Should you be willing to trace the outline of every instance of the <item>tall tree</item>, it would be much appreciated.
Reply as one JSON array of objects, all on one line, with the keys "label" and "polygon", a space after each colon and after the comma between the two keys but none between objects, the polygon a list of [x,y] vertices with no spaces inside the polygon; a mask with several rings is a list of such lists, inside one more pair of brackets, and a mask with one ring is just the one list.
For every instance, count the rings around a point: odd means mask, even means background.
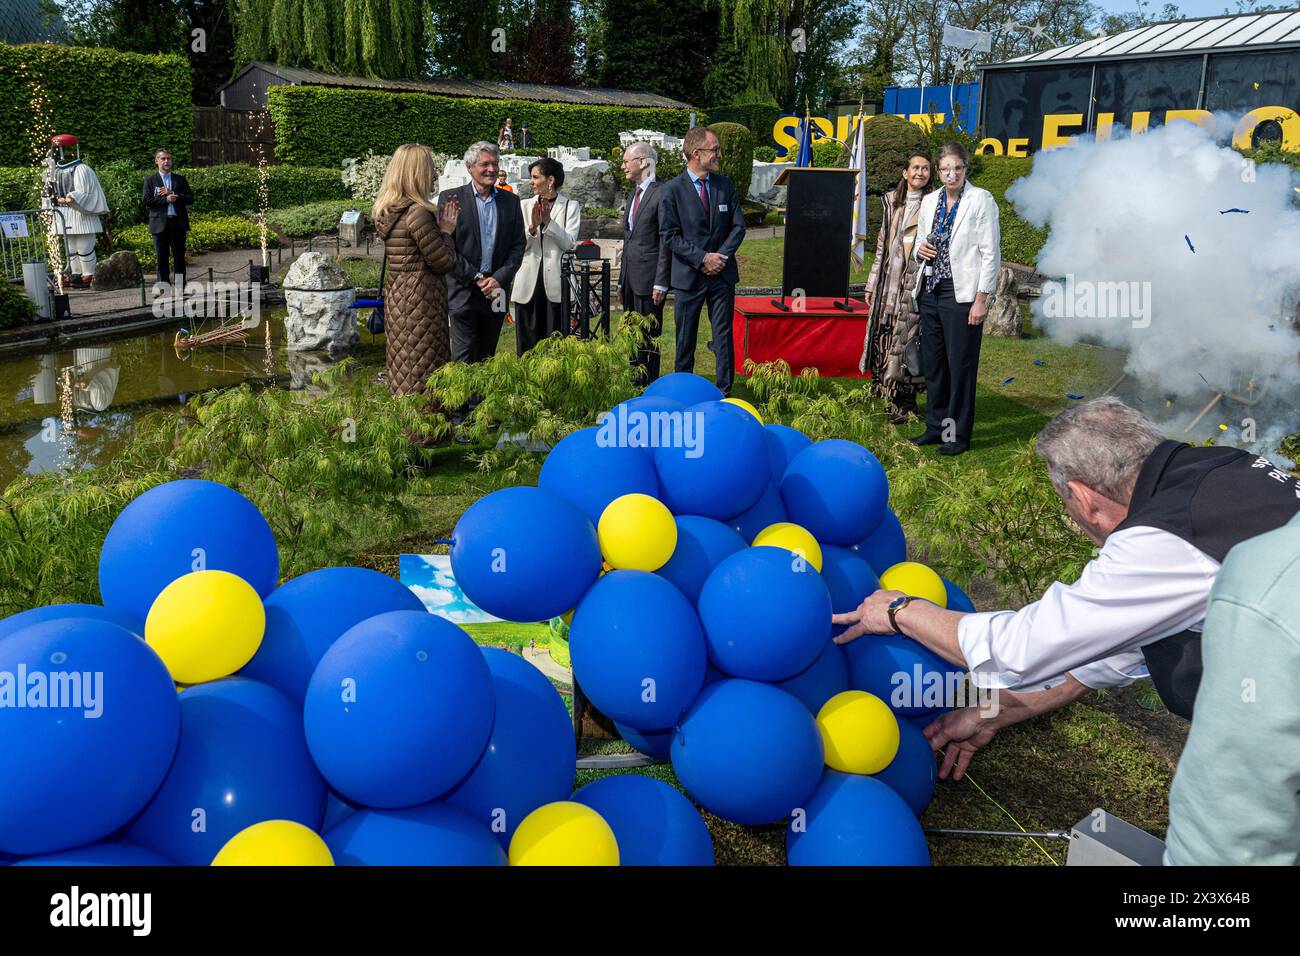
[{"label": "tall tree", "polygon": [[574,86],[578,80],[576,57],[576,27],[568,6],[538,2],[533,6],[528,20],[519,27],[510,39],[509,52],[504,69],[507,78],[511,81]]},{"label": "tall tree", "polygon": [[[791,24],[807,24],[792,28],[792,48],[795,54],[792,79],[793,105],[796,109],[805,102],[824,107],[832,97],[841,69],[845,47],[862,18],[863,10],[860,0],[795,0],[791,13]],[[802,30],[802,34],[795,34],[794,30]]]},{"label": "tall tree", "polygon": [[693,0],[665,0],[652,4],[639,0],[606,0],[603,39],[604,59],[598,81],[603,86],[650,92],[702,106],[715,105],[706,90],[706,78],[712,65],[718,41],[718,12]]}]

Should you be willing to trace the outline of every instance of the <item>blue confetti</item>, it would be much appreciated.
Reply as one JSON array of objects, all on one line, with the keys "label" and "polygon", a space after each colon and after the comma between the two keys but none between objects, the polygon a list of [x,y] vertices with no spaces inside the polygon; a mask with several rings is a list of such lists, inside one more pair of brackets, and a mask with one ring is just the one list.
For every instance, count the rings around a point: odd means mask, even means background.
[{"label": "blue confetti", "polygon": [[1011,377],[1006,379],[1002,382],[1002,385],[1007,385],[1015,381],[1015,377]]},{"label": "blue confetti", "polygon": [[1041,359],[1035,359],[1032,364],[1036,366],[1044,366],[1048,363]]},{"label": "blue confetti", "polygon": [[1249,214],[1249,210],[1242,209],[1234,207],[1232,208],[1220,211],[1220,215],[1233,213],[1242,214]]},{"label": "blue confetti", "polygon": [[1188,235],[1183,236],[1190,250],[1195,254],[1195,249]]},{"label": "blue confetti", "polygon": [[1070,393],[1066,393],[1066,397],[1073,400],[1080,400],[1085,398],[1086,396],[1082,394]]}]

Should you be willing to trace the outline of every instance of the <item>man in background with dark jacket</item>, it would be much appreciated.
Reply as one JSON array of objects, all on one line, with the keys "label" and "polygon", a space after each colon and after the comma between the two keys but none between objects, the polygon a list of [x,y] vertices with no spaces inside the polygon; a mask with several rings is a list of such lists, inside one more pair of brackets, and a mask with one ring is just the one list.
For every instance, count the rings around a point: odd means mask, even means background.
[{"label": "man in background with dark jacket", "polygon": [[660,356],[654,340],[661,334],[664,305],[669,285],[671,252],[661,240],[659,208],[663,189],[656,179],[657,153],[649,142],[639,141],[629,145],[623,156],[622,169],[625,176],[635,187],[628,197],[623,222],[623,247],[619,277],[620,300],[624,310],[636,312],[651,319],[646,337],[634,361],[638,371],[638,384],[645,386],[660,375]]},{"label": "man in background with dark jacket", "polygon": [[693,127],[687,134],[682,145],[688,169],[664,186],[660,207],[661,238],[671,253],[670,283],[674,293],[676,336],[676,372],[693,372],[700,311],[707,298],[712,340],[709,345],[716,358],[716,385],[726,395],[730,394],[734,368],[732,329],[735,284],[739,281],[735,255],[746,233],[740,198],[729,178],[719,174],[720,145],[717,135],[706,127]]},{"label": "man in background with dark jacket", "polygon": [[168,150],[160,148],[155,152],[155,162],[158,171],[145,179],[142,192],[142,201],[148,211],[148,222],[154,245],[157,264],[157,281],[171,283],[173,274],[183,276],[185,272],[185,243],[189,227],[188,208],[194,201],[193,193],[185,177],[172,171],[172,157]]}]

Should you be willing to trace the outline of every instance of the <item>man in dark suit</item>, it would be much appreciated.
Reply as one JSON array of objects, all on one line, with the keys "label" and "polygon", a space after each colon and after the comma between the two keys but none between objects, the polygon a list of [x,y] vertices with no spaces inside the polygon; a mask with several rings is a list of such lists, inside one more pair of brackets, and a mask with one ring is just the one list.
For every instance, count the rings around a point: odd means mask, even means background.
[{"label": "man in dark suit", "polygon": [[472,183],[439,194],[439,205],[452,197],[458,201],[460,212],[453,235],[455,254],[452,271],[447,275],[453,361],[478,362],[494,355],[509,302],[511,283],[521,263],[525,247],[524,225],[518,195],[495,189],[499,170],[499,149],[493,144],[482,140],[472,145],[464,156]]},{"label": "man in dark suit", "polygon": [[676,372],[693,372],[700,311],[707,298],[712,337],[709,345],[716,358],[716,385],[729,396],[734,372],[732,333],[734,290],[739,277],[735,257],[746,231],[739,197],[730,179],[717,173],[721,151],[717,135],[706,127],[694,127],[688,132],[682,145],[688,168],[663,187],[659,210],[662,241],[671,252],[670,280],[675,300],[676,350]]},{"label": "man in dark suit", "polygon": [[657,153],[649,142],[638,141],[629,145],[623,156],[622,169],[625,176],[635,187],[628,197],[623,222],[623,246],[619,282],[620,300],[625,311],[634,311],[651,318],[648,334],[634,360],[639,384],[643,386],[656,379],[660,372],[660,357],[655,341],[662,331],[663,310],[669,283],[671,252],[661,240],[659,208],[663,186],[656,180]]},{"label": "man in dark suit", "polygon": [[182,277],[185,272],[185,242],[189,226],[188,208],[194,201],[193,193],[185,177],[172,171],[172,158],[169,151],[159,148],[154,155],[157,172],[147,177],[143,184],[142,201],[148,211],[148,222],[155,249],[158,281],[171,283],[173,272]]}]

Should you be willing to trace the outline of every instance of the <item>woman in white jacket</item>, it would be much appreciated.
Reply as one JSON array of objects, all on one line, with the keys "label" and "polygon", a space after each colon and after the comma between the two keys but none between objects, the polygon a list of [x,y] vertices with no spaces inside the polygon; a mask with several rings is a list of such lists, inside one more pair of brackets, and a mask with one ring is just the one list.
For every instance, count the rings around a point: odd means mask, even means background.
[{"label": "woman in white jacket", "polygon": [[578,201],[563,196],[559,191],[564,179],[564,168],[556,159],[544,157],[531,164],[529,174],[534,195],[521,203],[526,242],[524,257],[514,280],[511,299],[515,307],[517,354],[522,355],[544,338],[556,333],[566,334],[567,322],[561,312],[561,257],[577,245],[582,210]]},{"label": "woman in white jacket", "polygon": [[964,147],[951,142],[940,149],[935,163],[943,187],[921,200],[917,235],[926,239],[917,244],[914,254],[923,263],[914,292],[921,323],[922,366],[927,383],[926,432],[911,440],[918,445],[940,444],[940,454],[960,455],[970,448],[974,418],[977,372],[985,315],[993,301],[1000,264],[1000,234],[998,206],[989,192],[965,181],[968,162]]}]

